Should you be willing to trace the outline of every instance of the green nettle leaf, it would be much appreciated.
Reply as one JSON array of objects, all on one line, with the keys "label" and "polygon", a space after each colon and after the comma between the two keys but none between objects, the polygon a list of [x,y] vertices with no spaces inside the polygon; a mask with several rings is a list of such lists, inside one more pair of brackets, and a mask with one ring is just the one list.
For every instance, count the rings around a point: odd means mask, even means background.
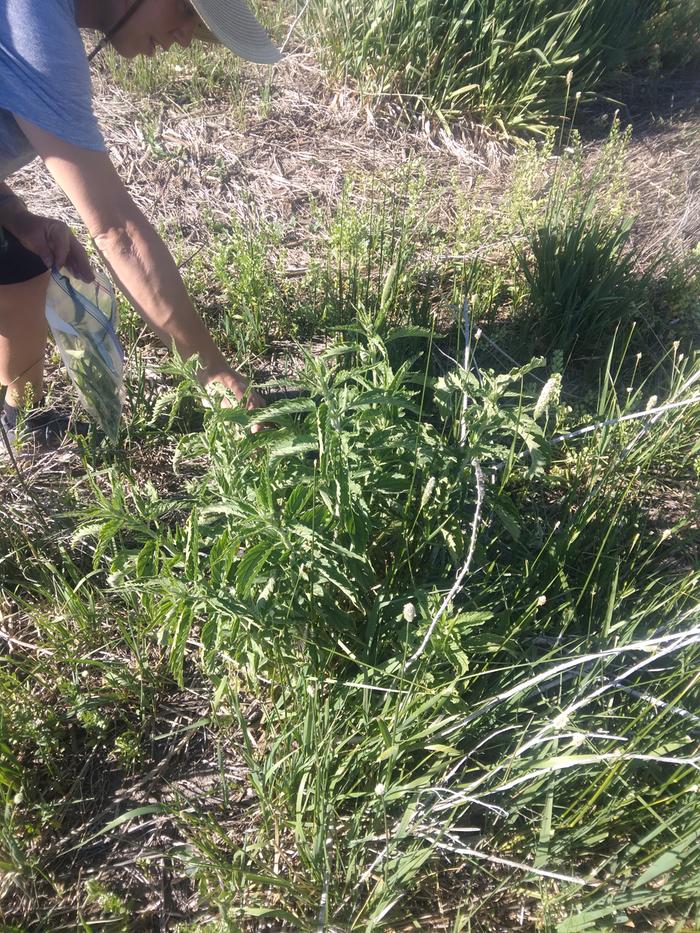
[{"label": "green nettle leaf", "polygon": [[357,609],[362,608],[359,599],[359,595],[353,582],[339,567],[335,566],[326,559],[318,559],[314,565],[314,572],[320,577],[326,580],[346,596]]},{"label": "green nettle leaf", "polygon": [[310,398],[298,398],[276,402],[257,412],[251,419],[251,424],[261,424],[274,423],[280,419],[289,420],[287,416],[312,413],[316,411],[316,402]]},{"label": "green nettle leaf", "polygon": [[536,435],[526,432],[522,432],[521,435],[527,447],[528,452],[530,456],[530,463],[527,473],[528,479],[543,472],[548,462],[549,455],[546,443],[542,435]]},{"label": "green nettle leaf", "polygon": [[308,436],[287,436],[274,439],[268,447],[269,456],[272,463],[278,460],[296,457],[302,457],[310,453],[318,451],[318,441],[315,437]]},{"label": "green nettle leaf", "polygon": [[256,578],[261,574],[262,570],[275,548],[267,542],[261,542],[246,549],[238,564],[235,575],[237,591],[241,597],[248,597]]},{"label": "green nettle leaf", "polygon": [[393,263],[386,274],[380,300],[380,310],[383,314],[388,309],[395,296],[395,286],[397,277],[398,263]]}]

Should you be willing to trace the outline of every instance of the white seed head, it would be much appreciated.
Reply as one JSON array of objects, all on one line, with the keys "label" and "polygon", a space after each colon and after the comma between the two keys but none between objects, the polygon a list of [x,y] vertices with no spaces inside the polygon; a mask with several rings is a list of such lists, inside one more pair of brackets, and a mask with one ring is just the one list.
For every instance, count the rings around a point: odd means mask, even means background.
[{"label": "white seed head", "polygon": [[375,792],[378,796],[382,796],[386,793],[386,789],[384,784],[380,782],[375,787]]},{"label": "white seed head", "polygon": [[421,511],[426,506],[433,495],[436,485],[436,480],[435,476],[430,476],[425,487],[421,498],[420,509]]},{"label": "white seed head", "polygon": [[403,616],[406,622],[411,623],[415,620],[416,616],[416,611],[414,606],[410,601],[404,605],[403,610]]},{"label": "white seed head", "polygon": [[555,373],[546,382],[541,391],[534,410],[533,417],[537,419],[546,412],[549,408],[557,405],[559,401],[561,390],[561,374]]}]

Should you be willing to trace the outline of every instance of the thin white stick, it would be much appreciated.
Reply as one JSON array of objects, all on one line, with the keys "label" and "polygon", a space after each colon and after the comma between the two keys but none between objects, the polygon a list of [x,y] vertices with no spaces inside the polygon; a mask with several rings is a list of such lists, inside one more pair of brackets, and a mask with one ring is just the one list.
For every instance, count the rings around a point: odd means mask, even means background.
[{"label": "thin white stick", "polygon": [[[496,787],[483,791],[485,795],[499,794],[526,783],[535,781],[544,775],[584,765],[597,764],[606,761],[628,761],[637,760],[671,764],[678,766],[688,766],[700,771],[700,765],[697,757],[689,758],[682,758],[629,753],[614,750],[610,752],[577,756],[575,759],[564,760],[559,764],[545,768],[537,768]],[[441,808],[435,807],[436,812]]]},{"label": "thin white stick", "polygon": [[424,837],[439,849],[480,859],[527,872],[531,872],[537,875],[580,885],[598,887],[600,882],[586,880],[571,876],[538,868],[490,854],[462,845],[448,845],[439,841],[439,839],[424,833]]},{"label": "thin white stick", "polygon": [[[492,698],[476,710],[442,732],[443,737],[450,735],[482,716],[501,702],[508,700],[521,693],[573,668],[600,660],[604,658],[640,651],[648,654],[647,663],[667,653],[700,641],[700,625],[680,634],[676,633],[663,635],[656,638],[640,640],[629,644],[567,659],[551,668],[529,678]],[[688,618],[699,611],[695,607],[681,618]],[[672,642],[670,649],[665,648],[658,652],[659,646],[666,644]],[[619,681],[622,677],[617,677],[614,681]]]},{"label": "thin white stick", "polygon": [[[670,714],[681,717],[688,718],[693,722],[700,725],[700,717],[682,707],[674,705],[648,694],[629,687],[620,686],[620,689],[630,695],[647,702],[656,709],[661,709],[668,710]],[[693,681],[690,686],[697,682],[699,675],[693,679]]]},{"label": "thin white stick", "polygon": [[[674,409],[682,408],[700,401],[700,393],[687,399],[668,403],[648,410],[632,413],[593,424],[578,429],[555,437],[549,442],[553,445],[593,432],[597,431],[605,427],[614,425],[624,422],[654,416],[655,423],[661,414]],[[488,470],[496,470],[501,468],[505,465],[505,461],[499,461],[488,465]],[[517,456],[522,457],[529,455],[529,451],[523,451]],[[645,432],[640,431],[638,437]]]},{"label": "thin white stick", "polygon": [[696,402],[700,402],[700,393],[687,399],[679,401],[667,403],[644,411],[631,413],[621,416],[617,418],[613,418],[560,435],[552,439],[551,444],[557,444],[566,440],[602,429],[604,427],[613,425],[632,420],[649,417],[692,404]]},{"label": "thin white stick", "polygon": [[475,458],[471,461],[475,471],[477,488],[477,498],[471,532],[471,537],[468,555],[452,586],[432,620],[420,646],[405,664],[404,672],[422,655],[429,642],[435,628],[438,622],[457,594],[461,590],[464,578],[469,572],[475,549],[484,496],[484,479],[479,460]]},{"label": "thin white stick", "polygon": [[[651,423],[643,425],[638,433],[621,453],[620,459],[624,459],[636,446],[639,441],[651,428],[660,419],[660,413],[652,419]],[[677,394],[684,392],[700,378],[700,369],[687,379],[679,389]]]}]

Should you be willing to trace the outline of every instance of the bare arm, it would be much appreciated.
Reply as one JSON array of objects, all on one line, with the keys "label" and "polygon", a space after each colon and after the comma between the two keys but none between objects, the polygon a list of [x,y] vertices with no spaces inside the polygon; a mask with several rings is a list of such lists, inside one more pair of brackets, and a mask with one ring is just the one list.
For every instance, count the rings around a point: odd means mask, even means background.
[{"label": "bare arm", "polygon": [[[247,380],[229,365],[192,304],[176,265],[163,241],[130,197],[106,153],[77,148],[16,116],[21,128],[43,160],[53,177],[75,206],[120,287],[143,318],[167,347],[174,345],[185,360],[198,353],[203,367],[200,377],[204,385],[214,381],[224,383],[241,400],[247,389]],[[253,393],[249,408],[264,404],[261,398]]]}]

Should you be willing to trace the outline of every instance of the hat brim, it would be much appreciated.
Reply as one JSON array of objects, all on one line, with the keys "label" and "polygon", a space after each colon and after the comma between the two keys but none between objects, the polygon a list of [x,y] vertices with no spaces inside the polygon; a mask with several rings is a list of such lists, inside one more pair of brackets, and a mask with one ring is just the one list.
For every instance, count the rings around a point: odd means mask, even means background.
[{"label": "hat brim", "polygon": [[221,43],[243,59],[262,64],[273,64],[281,59],[282,55],[244,0],[189,0],[203,22],[195,32],[195,37],[206,42]]}]

